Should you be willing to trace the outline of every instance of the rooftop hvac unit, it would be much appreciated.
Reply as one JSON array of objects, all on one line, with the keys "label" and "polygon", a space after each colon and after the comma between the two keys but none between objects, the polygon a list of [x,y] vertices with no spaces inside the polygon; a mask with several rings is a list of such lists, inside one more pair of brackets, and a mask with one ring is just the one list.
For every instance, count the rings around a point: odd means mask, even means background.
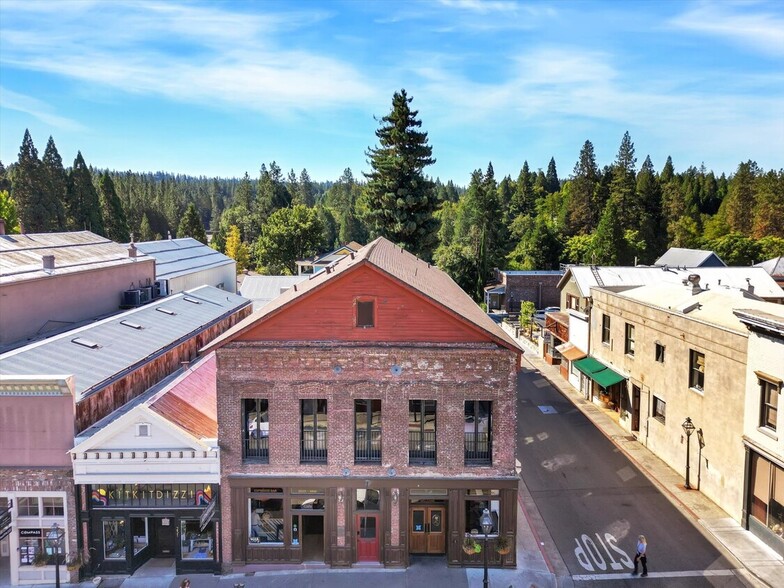
[{"label": "rooftop hvac unit", "polygon": [[129,290],[122,291],[122,300],[121,307],[126,308],[132,308],[140,306],[142,302],[141,303],[142,291],[139,289],[133,289]]},{"label": "rooftop hvac unit", "polygon": [[159,280],[154,282],[153,293],[155,298],[164,297],[168,295],[168,284],[167,280]]},{"label": "rooftop hvac unit", "polygon": [[153,299],[153,286],[145,286],[140,289],[141,295],[140,303],[145,304],[149,302]]}]

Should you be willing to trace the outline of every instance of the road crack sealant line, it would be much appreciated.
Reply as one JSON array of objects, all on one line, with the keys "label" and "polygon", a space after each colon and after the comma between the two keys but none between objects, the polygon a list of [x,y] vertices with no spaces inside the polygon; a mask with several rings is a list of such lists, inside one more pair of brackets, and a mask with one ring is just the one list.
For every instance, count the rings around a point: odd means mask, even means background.
[{"label": "road crack sealant line", "polygon": [[[637,465],[638,468],[653,485],[669,498],[670,502],[674,503],[677,508],[682,509],[689,514],[694,523],[694,527],[710,542],[717,547],[742,568],[747,570],[755,577],[762,580],[758,575],[745,566],[741,560],[712,532],[704,524],[701,517],[686,504],[666,485],[657,478],[648,467],[644,465],[642,461],[638,460],[626,449],[617,442],[610,433],[605,430],[589,411],[585,410],[574,401],[571,390],[562,389],[560,383],[555,382],[539,367],[535,366],[531,359],[526,358],[530,365],[556,390],[577,409],[590,420],[593,425],[619,450],[633,463]],[[595,409],[596,414],[604,416],[598,407],[586,401],[587,408]],[[648,449],[644,445],[640,444],[641,449]],[[651,456],[659,458],[651,452]]]}]

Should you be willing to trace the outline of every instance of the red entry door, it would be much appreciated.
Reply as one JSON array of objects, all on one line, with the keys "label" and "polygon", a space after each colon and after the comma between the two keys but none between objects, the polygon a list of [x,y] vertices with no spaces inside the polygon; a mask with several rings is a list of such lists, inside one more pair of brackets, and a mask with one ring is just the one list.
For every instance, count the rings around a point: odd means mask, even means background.
[{"label": "red entry door", "polygon": [[378,537],[379,533],[378,524],[379,514],[356,514],[357,543],[357,561],[362,562],[375,562],[379,561],[379,541]]}]

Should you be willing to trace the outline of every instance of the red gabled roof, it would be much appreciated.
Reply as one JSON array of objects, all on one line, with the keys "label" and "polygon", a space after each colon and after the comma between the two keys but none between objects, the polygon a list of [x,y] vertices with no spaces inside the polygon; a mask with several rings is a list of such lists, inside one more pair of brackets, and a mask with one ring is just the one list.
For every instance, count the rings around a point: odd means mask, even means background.
[{"label": "red gabled roof", "polygon": [[523,352],[512,338],[481,310],[479,306],[444,272],[435,266],[423,261],[384,238],[380,237],[361,249],[357,253],[343,258],[325,270],[313,275],[309,280],[301,282],[266,305],[205,346],[201,351],[211,351],[228,343],[254,327],[289,307],[298,303],[316,291],[364,265],[370,266],[449,314],[473,330],[483,333],[490,340],[517,353]]},{"label": "red gabled roof", "polygon": [[173,423],[183,428],[198,438],[212,439],[217,438],[216,358],[214,353],[210,353],[191,367],[148,402],[149,408]]}]

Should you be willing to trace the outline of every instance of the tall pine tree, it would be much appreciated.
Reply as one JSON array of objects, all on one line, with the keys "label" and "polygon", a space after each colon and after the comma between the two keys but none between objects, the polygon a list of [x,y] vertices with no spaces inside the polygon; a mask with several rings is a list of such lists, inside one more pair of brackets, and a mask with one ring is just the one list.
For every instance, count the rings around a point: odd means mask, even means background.
[{"label": "tall pine tree", "polygon": [[638,224],[639,236],[646,245],[640,261],[646,264],[650,264],[663,253],[666,246],[666,226],[663,222],[661,189],[649,155],[645,160],[637,177],[637,197],[640,204],[642,216]]},{"label": "tall pine tree", "polygon": [[195,204],[192,201],[188,206],[185,212],[177,230],[177,234],[178,238],[190,237],[206,245],[207,241],[206,233]]},{"label": "tall pine tree", "polygon": [[55,145],[53,138],[50,135],[42,161],[42,176],[46,192],[45,197],[49,207],[51,216],[57,220],[52,230],[57,231],[62,231],[66,229],[65,207],[67,184],[67,176],[63,166],[62,159]]},{"label": "tall pine tree", "polygon": [[639,226],[639,209],[636,198],[636,160],[634,146],[627,130],[624,135],[613,168],[613,177],[610,189],[610,198],[615,201],[617,209],[617,220],[622,227],[637,230]]},{"label": "tall pine tree", "polygon": [[120,243],[126,243],[129,239],[129,229],[124,209],[115,189],[114,183],[107,170],[101,176],[98,182],[98,188],[102,219],[107,238]]},{"label": "tall pine tree", "polygon": [[91,172],[79,151],[68,176],[66,207],[69,229],[75,231],[87,230],[101,235],[105,235],[98,194],[93,184]]},{"label": "tall pine tree", "polygon": [[18,164],[14,167],[12,178],[13,189],[12,196],[15,200],[20,224],[24,233],[35,233],[57,231],[59,227],[56,208],[49,197],[42,165],[30,134],[26,129],[19,153]]},{"label": "tall pine tree", "polygon": [[366,151],[372,171],[364,175],[369,179],[365,190],[366,206],[366,219],[374,236],[384,236],[422,258],[429,259],[436,241],[437,229],[437,220],[434,216],[438,204],[433,182],[424,176],[424,168],[435,163],[426,133],[419,130],[423,123],[417,118],[418,111],[410,109],[411,99],[404,89],[393,94],[392,111],[381,119],[381,126],[375,133],[379,141],[379,146]]},{"label": "tall pine tree", "polygon": [[575,165],[571,181],[570,199],[568,204],[565,234],[570,235],[579,235],[590,234],[597,226],[601,209],[596,210],[594,206],[595,195],[600,179],[600,173],[596,163],[594,148],[590,141],[586,140],[580,152],[578,160]]},{"label": "tall pine tree", "polygon": [[545,188],[548,194],[551,194],[560,191],[560,182],[558,178],[554,157],[551,157],[546,174],[546,184]]}]

